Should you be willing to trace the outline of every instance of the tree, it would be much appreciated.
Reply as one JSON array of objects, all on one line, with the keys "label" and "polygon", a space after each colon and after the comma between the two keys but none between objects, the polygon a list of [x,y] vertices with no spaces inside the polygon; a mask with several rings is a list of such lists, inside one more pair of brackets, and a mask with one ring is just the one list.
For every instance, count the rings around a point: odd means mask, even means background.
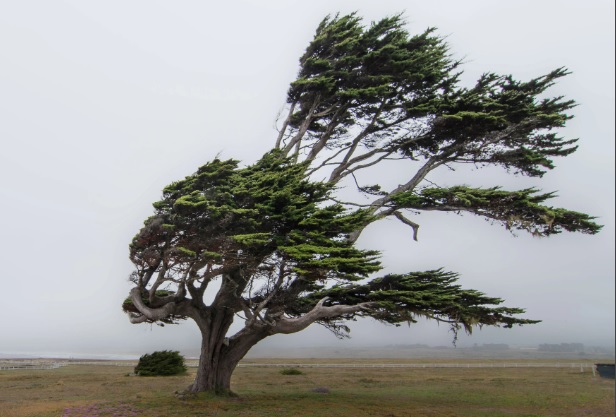
[{"label": "tree", "polygon": [[[565,231],[595,234],[601,229],[589,215],[543,204],[555,195],[534,188],[509,191],[500,187],[476,188],[465,185],[440,187],[427,180],[428,173],[462,164],[502,167],[511,173],[539,177],[554,167],[553,158],[574,153],[576,140],[561,139],[554,131],[564,126],[575,103],[562,97],[542,98],[546,90],[568,71],[562,68],[526,82],[486,72],[471,89],[459,86],[460,62],[451,59],[446,42],[431,28],[418,35],[409,35],[400,16],[389,17],[365,27],[356,14],[324,18],[300,61],[299,74],[288,90],[287,106],[274,147],[253,165],[241,168],[238,161],[216,159],[200,167],[195,173],[164,188],[161,200],[154,204],[155,211],[130,243],[130,258],[136,268],[129,279],[135,284],[123,306],[132,323],[174,323],[187,318],[195,320],[202,335],[201,355],[196,380],[187,390],[229,392],[232,371],[247,352],[257,343],[270,335],[295,333],[317,322],[341,338],[349,335],[345,321],[365,316],[388,324],[413,323],[419,316],[450,324],[454,334],[486,325],[508,327],[538,322],[517,316],[525,310],[500,306],[504,300],[458,286],[456,273],[439,269],[374,277],[381,267],[377,252],[359,249],[354,244],[367,225],[392,215],[411,228],[415,241],[418,233],[417,215],[426,211],[472,213],[508,228],[547,237]],[[378,184],[359,184],[358,175],[385,165],[397,167],[391,171],[401,185],[389,190]],[[341,194],[340,185],[354,183],[360,197]],[[219,285],[215,298],[206,304],[203,294],[211,285]],[[226,335],[235,318],[243,321],[244,327],[234,335]]]}]

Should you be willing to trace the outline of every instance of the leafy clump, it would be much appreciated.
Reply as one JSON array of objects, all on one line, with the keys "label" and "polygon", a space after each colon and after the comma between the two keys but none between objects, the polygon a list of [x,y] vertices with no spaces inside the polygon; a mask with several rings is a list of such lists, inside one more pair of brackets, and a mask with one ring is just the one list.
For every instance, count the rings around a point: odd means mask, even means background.
[{"label": "leafy clump", "polygon": [[294,368],[287,368],[282,370],[279,372],[283,375],[301,375],[304,373],[298,369]]},{"label": "leafy clump", "polygon": [[186,372],[187,368],[184,362],[184,357],[180,355],[178,351],[157,351],[151,354],[145,354],[141,356],[137,365],[134,370],[136,375],[143,376],[165,376],[182,374]]}]

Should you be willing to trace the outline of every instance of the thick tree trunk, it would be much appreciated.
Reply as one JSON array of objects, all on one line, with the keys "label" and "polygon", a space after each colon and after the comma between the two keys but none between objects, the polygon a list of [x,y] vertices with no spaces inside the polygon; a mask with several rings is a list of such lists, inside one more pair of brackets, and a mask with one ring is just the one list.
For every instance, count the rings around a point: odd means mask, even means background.
[{"label": "thick tree trunk", "polygon": [[215,313],[211,312],[208,318],[198,323],[202,334],[202,342],[199,363],[195,380],[187,389],[188,393],[210,392],[220,395],[231,395],[231,377],[239,362],[253,346],[268,335],[267,331],[263,328],[245,328],[230,339],[225,336],[233,320],[233,312],[220,310]]},{"label": "thick tree trunk", "polygon": [[200,392],[211,392],[220,395],[228,395],[232,393],[231,388],[231,376],[238,363],[230,363],[227,361],[219,361],[213,364],[205,362],[207,363],[200,363],[195,381],[188,387],[187,391],[195,393]]},{"label": "thick tree trunk", "polygon": [[211,391],[219,393],[228,392],[230,388],[231,374],[237,363],[231,364],[225,359],[224,350],[226,346],[225,337],[226,333],[233,321],[233,312],[222,309],[210,309],[196,321],[201,332],[202,338],[199,363],[195,380],[187,389],[190,392],[198,392]]},{"label": "thick tree trunk", "polygon": [[231,388],[231,376],[233,371],[237,365],[237,362],[230,361],[224,354],[224,350],[210,345],[208,337],[204,337],[202,342],[200,358],[195,381],[188,388],[188,392],[201,392],[210,391],[219,394],[229,393]]}]

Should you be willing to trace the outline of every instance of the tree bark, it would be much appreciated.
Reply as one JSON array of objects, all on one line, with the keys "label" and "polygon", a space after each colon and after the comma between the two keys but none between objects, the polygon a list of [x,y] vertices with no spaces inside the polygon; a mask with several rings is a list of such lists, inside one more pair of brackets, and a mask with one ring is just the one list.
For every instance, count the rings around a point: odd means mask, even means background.
[{"label": "tree bark", "polygon": [[239,362],[253,346],[268,335],[266,329],[258,326],[245,328],[229,339],[224,337],[233,321],[233,311],[221,310],[210,310],[205,319],[196,320],[202,335],[202,339],[199,363],[195,380],[187,389],[188,393],[211,392],[217,395],[231,395],[231,377]]},{"label": "tree bark", "polygon": [[230,361],[221,351],[221,349],[211,345],[208,336],[203,336],[199,363],[195,380],[186,390],[193,393],[202,392],[212,392],[216,394],[225,394],[231,392],[231,376],[237,364]]}]

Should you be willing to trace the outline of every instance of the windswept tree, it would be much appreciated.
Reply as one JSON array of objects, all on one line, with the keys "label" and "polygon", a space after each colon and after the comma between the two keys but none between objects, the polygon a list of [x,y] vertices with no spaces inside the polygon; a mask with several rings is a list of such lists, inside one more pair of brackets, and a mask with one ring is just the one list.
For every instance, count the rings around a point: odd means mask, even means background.
[{"label": "windswept tree", "polygon": [[[358,249],[354,244],[367,225],[392,215],[408,226],[417,240],[418,215],[426,211],[465,212],[484,217],[509,229],[525,231],[540,237],[567,231],[594,234],[600,229],[591,216],[545,205],[554,194],[532,189],[475,188],[464,184],[439,188],[426,179],[430,172],[460,164],[501,167],[509,172],[538,178],[554,167],[552,159],[569,155],[576,150],[575,140],[564,140],[555,133],[569,118],[575,103],[562,97],[544,98],[546,90],[568,71],[562,68],[526,82],[486,72],[471,89],[459,86],[460,62],[453,60],[443,39],[432,28],[418,35],[408,34],[399,15],[365,26],[357,15],[326,17],[300,60],[299,74],[288,90],[286,110],[273,148],[254,164],[241,168],[238,161],[216,159],[200,167],[195,173],[164,188],[161,200],[154,204],[155,211],[130,244],[130,258],[136,267],[129,280],[135,285],[123,306],[132,323],[173,323],[189,318],[195,321],[202,335],[201,354],[196,379],[187,390],[227,392],[234,367],[255,344],[270,335],[296,333],[317,322],[341,338],[349,333],[344,321],[365,317],[396,325],[425,317],[449,324],[455,333],[486,325],[508,327],[538,322],[518,316],[524,310],[501,306],[503,300],[460,287],[457,274],[440,269],[379,276],[379,252]],[[378,171],[385,163],[398,165],[387,174],[395,176],[399,186],[387,190],[378,183],[362,184],[357,180],[359,172]],[[340,194],[340,184],[356,184],[358,198]],[[243,328],[233,335],[227,334],[234,320],[242,320]],[[213,286],[218,291],[211,301],[204,299],[205,290]]]}]

